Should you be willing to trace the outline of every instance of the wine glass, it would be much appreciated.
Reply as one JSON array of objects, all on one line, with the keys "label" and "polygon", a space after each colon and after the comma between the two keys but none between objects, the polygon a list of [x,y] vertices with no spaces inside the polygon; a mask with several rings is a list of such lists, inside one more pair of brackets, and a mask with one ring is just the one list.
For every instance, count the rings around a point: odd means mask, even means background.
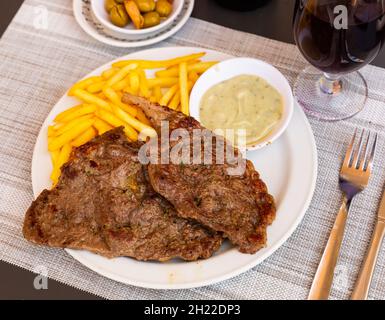
[{"label": "wine glass", "polygon": [[299,75],[294,86],[294,95],[307,114],[320,120],[335,121],[346,119],[352,117],[363,109],[368,96],[368,87],[364,77],[358,70],[372,61],[378,55],[385,41],[385,0],[296,0],[293,28],[295,40],[299,49],[308,62],[312,65],[303,70]]}]

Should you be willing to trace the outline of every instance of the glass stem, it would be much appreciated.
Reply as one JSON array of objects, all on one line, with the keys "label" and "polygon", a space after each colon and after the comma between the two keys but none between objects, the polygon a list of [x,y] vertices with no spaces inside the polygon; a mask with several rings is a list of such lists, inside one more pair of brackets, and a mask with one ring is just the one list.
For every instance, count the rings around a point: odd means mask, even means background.
[{"label": "glass stem", "polygon": [[339,94],[342,90],[342,82],[340,76],[332,74],[326,73],[325,72],[321,78],[320,77],[319,84],[321,91],[327,94],[331,95],[335,95]]}]

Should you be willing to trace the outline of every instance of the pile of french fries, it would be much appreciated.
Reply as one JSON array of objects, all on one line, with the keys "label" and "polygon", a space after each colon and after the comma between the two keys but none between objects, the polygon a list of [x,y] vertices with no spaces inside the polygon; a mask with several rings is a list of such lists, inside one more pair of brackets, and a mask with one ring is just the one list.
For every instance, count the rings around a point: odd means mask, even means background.
[{"label": "pile of french fries", "polygon": [[[191,90],[200,75],[217,62],[199,60],[206,54],[203,52],[161,61],[139,60],[125,60],[113,63],[110,69],[104,71],[101,75],[89,77],[73,85],[67,95],[78,98],[81,103],[61,113],[55,117],[54,122],[48,129],[48,149],[51,155],[53,166],[51,177],[54,186],[58,182],[61,166],[69,160],[72,148],[81,146],[98,135],[122,125],[129,140],[136,141],[141,133],[151,137],[155,132],[142,110],[134,106],[123,103],[121,99],[124,92],[145,97],[164,106],[189,114],[189,98]],[[153,78],[148,78],[145,71],[157,69]]]}]

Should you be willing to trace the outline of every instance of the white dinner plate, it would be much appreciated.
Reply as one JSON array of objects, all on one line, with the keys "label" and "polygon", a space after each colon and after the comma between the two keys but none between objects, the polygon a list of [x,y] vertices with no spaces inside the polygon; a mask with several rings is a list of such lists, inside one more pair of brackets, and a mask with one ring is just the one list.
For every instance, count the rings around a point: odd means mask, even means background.
[{"label": "white dinner plate", "polygon": [[95,20],[92,14],[90,0],[73,0],[73,10],[76,21],[85,32],[95,39],[106,44],[117,47],[123,47],[128,48],[146,46],[160,42],[173,35],[183,27],[191,15],[194,5],[194,0],[186,0],[180,13],[170,25],[150,35],[145,35],[141,38],[128,39],[111,36],[105,32],[103,25]]},{"label": "white dinner plate", "polygon": [[[209,259],[195,262],[185,262],[174,260],[165,263],[151,262],[142,262],[129,258],[120,258],[108,259],[86,251],[66,249],[69,254],[86,266],[104,276],[124,283],[148,288],[165,289],[171,289],[190,288],[212,284],[235,276],[246,271],[261,262],[268,257],[286,241],[297,227],[309,205],[314,191],[317,173],[317,154],[314,137],[308,121],[301,108],[296,104],[293,117],[289,126],[285,133],[271,145],[259,150],[249,152],[247,156],[254,164],[269,188],[269,192],[275,197],[277,208],[277,216],[275,221],[268,229],[268,238],[267,247],[252,255],[239,253],[236,249],[226,243],[219,252]],[[42,190],[51,186],[50,175],[52,166],[47,147],[47,128],[57,114],[79,102],[65,94],[53,108],[46,119],[37,138],[32,161],[32,183],[35,199]],[[130,54],[115,60],[130,59],[167,59],[196,52],[207,51],[204,60],[216,60],[221,61],[232,57],[219,52],[199,48],[177,47],[167,47],[147,50]],[[99,74],[110,67],[112,61],[87,75],[87,77]]]}]

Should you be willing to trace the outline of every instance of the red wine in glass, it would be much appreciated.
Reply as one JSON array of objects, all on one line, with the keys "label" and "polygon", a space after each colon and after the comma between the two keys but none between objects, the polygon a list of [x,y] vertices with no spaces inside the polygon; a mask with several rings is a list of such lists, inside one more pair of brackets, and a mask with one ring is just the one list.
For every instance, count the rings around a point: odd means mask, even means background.
[{"label": "red wine in glass", "polygon": [[[355,72],[369,63],[378,55],[385,41],[385,0],[296,0],[294,23],[294,36],[298,47],[305,59],[318,70],[324,72],[317,75],[309,75],[315,70],[306,70],[300,75],[295,88],[297,99],[309,114],[325,120],[339,120],[351,117],[362,109],[366,101],[367,91],[366,83],[361,74]],[[317,95],[313,108],[306,100],[308,95]],[[312,85],[317,82],[316,89],[308,87]],[[313,82],[305,84],[311,79]],[[318,81],[314,78],[318,76]]]}]

